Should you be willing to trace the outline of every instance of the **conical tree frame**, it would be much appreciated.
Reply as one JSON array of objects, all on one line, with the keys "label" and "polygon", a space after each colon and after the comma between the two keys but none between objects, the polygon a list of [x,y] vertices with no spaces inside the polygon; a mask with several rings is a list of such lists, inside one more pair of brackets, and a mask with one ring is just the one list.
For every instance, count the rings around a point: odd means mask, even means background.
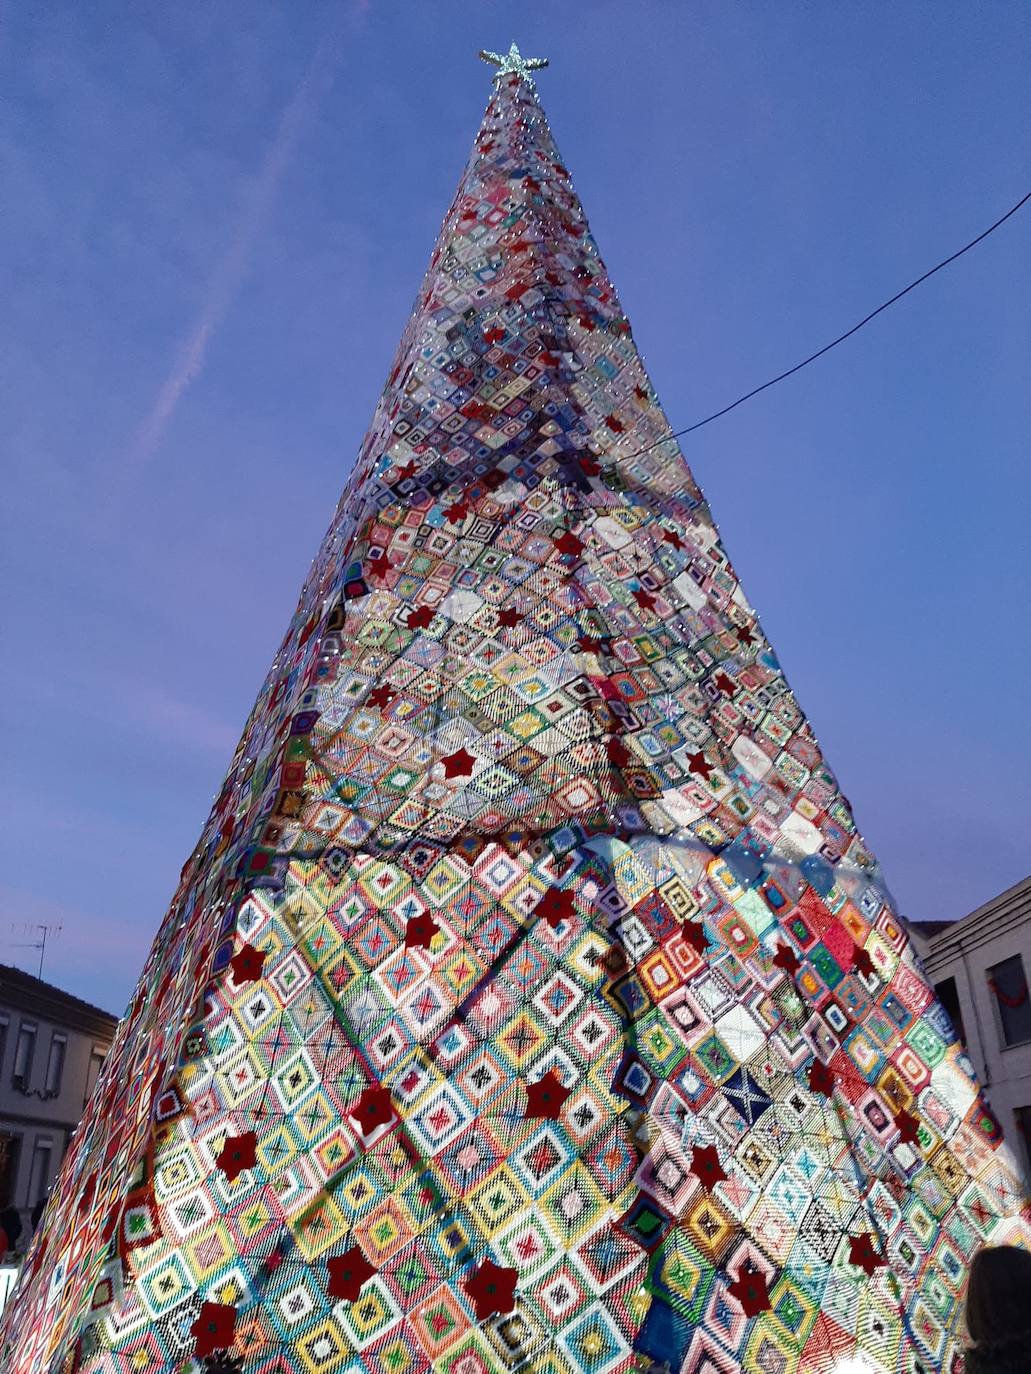
[{"label": "conical tree frame", "polygon": [[785,1374],[953,1369],[961,1347],[964,1272],[981,1244],[1028,1241],[1026,1199],[961,1045],[918,964],[867,845],[744,593],[658,402],[522,59],[505,59],[363,447],[67,1156],[2,1327],[2,1368],[22,1374],[159,1370],[541,1372],[776,1370]]}]

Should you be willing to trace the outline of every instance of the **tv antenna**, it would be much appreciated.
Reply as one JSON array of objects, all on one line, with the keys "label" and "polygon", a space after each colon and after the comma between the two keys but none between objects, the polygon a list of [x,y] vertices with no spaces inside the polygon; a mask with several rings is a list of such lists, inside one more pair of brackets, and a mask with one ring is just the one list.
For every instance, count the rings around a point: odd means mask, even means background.
[{"label": "tv antenna", "polygon": [[[34,941],[11,943],[12,948],[31,948],[40,950],[38,978],[42,980],[44,960],[47,941],[49,936],[57,937],[63,929],[63,924],[39,923],[34,927],[39,933],[39,939]],[[24,928],[22,933],[28,934],[33,927],[27,924]],[[13,935],[15,927],[12,922],[11,929]]]}]

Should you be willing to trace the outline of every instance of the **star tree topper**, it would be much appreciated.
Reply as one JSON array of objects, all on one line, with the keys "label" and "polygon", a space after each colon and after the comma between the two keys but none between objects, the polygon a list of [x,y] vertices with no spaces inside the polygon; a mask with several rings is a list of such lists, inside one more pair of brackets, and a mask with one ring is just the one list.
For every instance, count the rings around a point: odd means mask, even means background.
[{"label": "star tree topper", "polygon": [[530,72],[549,66],[547,58],[524,58],[513,41],[507,54],[481,50],[479,54],[481,59],[498,67],[495,80],[509,74],[515,74],[529,85],[532,90],[536,89]]}]

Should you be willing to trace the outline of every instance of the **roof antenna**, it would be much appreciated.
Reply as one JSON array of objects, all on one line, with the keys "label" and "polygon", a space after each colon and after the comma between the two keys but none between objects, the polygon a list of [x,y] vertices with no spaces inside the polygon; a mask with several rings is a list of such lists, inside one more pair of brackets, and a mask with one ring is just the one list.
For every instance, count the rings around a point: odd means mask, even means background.
[{"label": "roof antenna", "polygon": [[15,943],[10,946],[14,948],[31,948],[40,950],[38,978],[42,980],[44,960],[48,935],[53,934],[55,938],[63,931],[63,924],[48,924],[40,923],[35,927],[40,933],[40,939],[36,941]]}]

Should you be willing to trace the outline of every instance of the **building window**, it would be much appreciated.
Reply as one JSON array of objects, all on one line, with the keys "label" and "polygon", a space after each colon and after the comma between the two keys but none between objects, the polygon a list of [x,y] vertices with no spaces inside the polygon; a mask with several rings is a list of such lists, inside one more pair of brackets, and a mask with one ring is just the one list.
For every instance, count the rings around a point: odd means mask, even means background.
[{"label": "building window", "polygon": [[28,1203],[32,1207],[46,1198],[49,1186],[53,1142],[50,1138],[42,1137],[35,1142],[31,1163],[28,1192]]},{"label": "building window", "polygon": [[966,1039],[964,1026],[955,977],[949,977],[934,985],[937,997],[948,1014],[959,1039],[965,1044]]},{"label": "building window", "polygon": [[1015,955],[988,969],[987,980],[998,1008],[1004,1047],[1012,1046],[1031,1040],[1031,1002],[1027,980],[1020,955]]},{"label": "building window", "polygon": [[16,1179],[21,1139],[18,1135],[0,1131],[0,1208],[5,1208],[11,1205],[13,1201],[14,1183]]},{"label": "building window", "polygon": [[1018,1136],[1029,1164],[1031,1164],[1031,1105],[1014,1108],[1014,1114]]},{"label": "building window", "polygon": [[94,1045],[89,1062],[84,1101],[84,1105],[92,1095],[100,1074],[105,1057],[105,1053]]},{"label": "building window", "polygon": [[64,1070],[67,1036],[59,1032],[54,1032],[52,1036],[47,1067],[45,1087],[46,1093],[52,1096],[56,1096],[60,1093]]},{"label": "building window", "polygon": [[34,1023],[22,1021],[19,1026],[15,1050],[12,1081],[17,1088],[28,1089],[36,1043],[37,1027]]}]

